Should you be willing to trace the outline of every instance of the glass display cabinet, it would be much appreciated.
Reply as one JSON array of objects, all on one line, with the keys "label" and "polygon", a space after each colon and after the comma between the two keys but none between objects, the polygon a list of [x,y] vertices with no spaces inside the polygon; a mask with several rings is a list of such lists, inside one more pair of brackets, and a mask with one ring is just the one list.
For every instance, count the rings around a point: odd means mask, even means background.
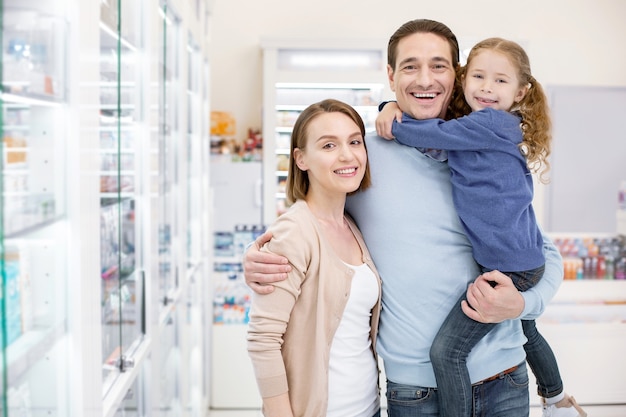
[{"label": "glass display cabinet", "polygon": [[138,196],[141,178],[138,151],[141,147],[142,99],[142,84],[140,77],[139,54],[142,49],[140,34],[142,29],[137,2],[110,2],[100,4],[100,91],[99,130],[100,140],[98,152],[100,159],[100,277],[101,295],[103,395],[107,395],[119,375],[133,365],[132,355],[145,334],[144,274],[141,262],[141,236],[139,228],[143,221],[144,214]]},{"label": "glass display cabinet", "polygon": [[182,0],[163,1],[0,0],[2,56],[0,66],[0,273],[0,417],[64,416],[201,416],[208,403],[205,378],[197,372],[208,367],[206,340],[209,326],[204,319],[205,288],[209,227],[205,211],[208,206],[208,90],[206,33],[207,5],[201,0],[189,9]]},{"label": "glass display cabinet", "polygon": [[364,119],[367,131],[373,129],[379,103],[389,94],[386,90],[385,50],[376,46],[375,42],[337,44],[332,47],[327,45],[322,47],[308,42],[299,42],[276,39],[267,39],[262,42],[264,66],[263,79],[263,159],[264,163],[263,218],[264,224],[271,224],[276,217],[285,211],[287,207],[285,189],[288,168],[290,139],[292,128],[300,112],[310,104],[328,98],[338,99],[352,105]]},{"label": "glass display cabinet", "polygon": [[66,226],[68,222],[65,159],[67,108],[66,77],[68,24],[59,12],[62,2],[23,2],[16,0],[3,0],[2,5],[2,38],[0,116],[1,152],[0,193],[0,372],[0,416],[65,415],[68,409],[69,381],[65,372],[68,363],[67,267],[68,234]]}]

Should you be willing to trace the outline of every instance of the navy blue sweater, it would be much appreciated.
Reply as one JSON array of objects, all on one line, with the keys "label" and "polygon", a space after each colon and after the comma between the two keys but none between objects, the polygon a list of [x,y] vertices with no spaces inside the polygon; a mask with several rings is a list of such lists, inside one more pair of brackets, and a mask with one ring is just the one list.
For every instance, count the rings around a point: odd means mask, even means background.
[{"label": "navy blue sweater", "polygon": [[458,119],[444,121],[440,119],[416,120],[404,115],[402,123],[393,122],[392,132],[399,143],[414,147],[447,150],[455,207],[472,245],[474,259],[484,267],[508,272],[529,270],[543,265],[545,261],[542,252],[542,238],[532,206],[533,192],[533,180],[525,158],[517,146],[522,140],[519,117],[511,113],[487,108]]}]

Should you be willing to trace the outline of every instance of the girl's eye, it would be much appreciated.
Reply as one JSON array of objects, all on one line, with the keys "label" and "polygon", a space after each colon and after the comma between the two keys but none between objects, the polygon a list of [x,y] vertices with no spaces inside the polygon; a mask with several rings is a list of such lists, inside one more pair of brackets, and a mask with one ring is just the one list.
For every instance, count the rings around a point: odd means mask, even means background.
[{"label": "girl's eye", "polygon": [[356,140],[352,140],[351,143],[353,145],[360,145],[362,144],[362,140],[360,139],[354,139]]},{"label": "girl's eye", "polygon": [[322,149],[332,149],[330,148],[334,147],[334,144],[333,143],[327,143],[322,146]]}]

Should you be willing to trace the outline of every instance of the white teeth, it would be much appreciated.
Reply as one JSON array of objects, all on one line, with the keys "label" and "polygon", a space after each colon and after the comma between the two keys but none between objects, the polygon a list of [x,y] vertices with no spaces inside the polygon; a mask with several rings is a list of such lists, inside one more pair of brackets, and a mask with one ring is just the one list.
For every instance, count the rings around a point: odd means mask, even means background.
[{"label": "white teeth", "polygon": [[433,93],[413,93],[413,96],[417,98],[435,98],[437,94]]},{"label": "white teeth", "polygon": [[348,174],[352,173],[356,171],[356,168],[350,168],[348,169],[344,169],[336,170],[335,172],[339,174]]}]

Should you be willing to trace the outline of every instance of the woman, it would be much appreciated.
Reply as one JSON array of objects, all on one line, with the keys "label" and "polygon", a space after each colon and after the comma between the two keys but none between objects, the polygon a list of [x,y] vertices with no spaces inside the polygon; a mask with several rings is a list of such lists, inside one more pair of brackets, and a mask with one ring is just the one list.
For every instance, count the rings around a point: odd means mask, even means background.
[{"label": "woman", "polygon": [[287,200],[293,206],[269,228],[274,237],[262,250],[285,256],[293,267],[287,280],[276,284],[273,293],[253,295],[248,335],[248,348],[263,401],[263,412],[266,417],[304,417],[337,416],[371,417],[380,415],[377,360],[375,350],[375,339],[380,307],[380,280],[360,233],[355,224],[344,212],[346,195],[366,188],[371,184],[364,139],[365,131],[362,119],[351,106],[335,100],[325,100],[305,108],[295,123],[292,135],[289,171],[287,182]]}]

